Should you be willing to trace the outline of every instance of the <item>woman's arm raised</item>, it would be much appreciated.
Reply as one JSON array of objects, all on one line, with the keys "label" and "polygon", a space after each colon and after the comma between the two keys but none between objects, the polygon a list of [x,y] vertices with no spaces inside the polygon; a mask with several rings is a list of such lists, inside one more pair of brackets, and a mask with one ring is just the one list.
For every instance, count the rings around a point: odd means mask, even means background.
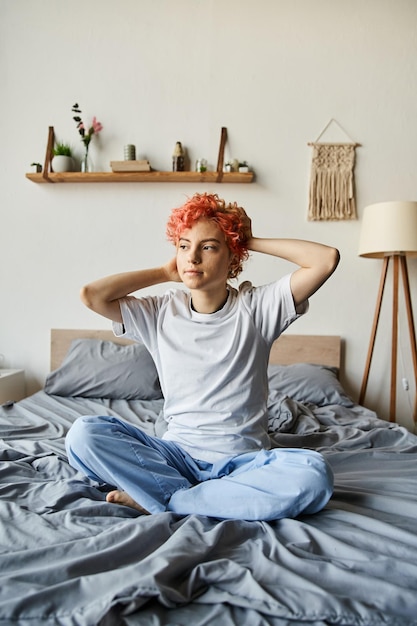
[{"label": "woman's arm raised", "polygon": [[80,296],[83,303],[89,308],[99,314],[116,322],[122,322],[122,318],[119,303],[119,299],[124,297],[134,292],[150,286],[170,281],[179,282],[180,280],[177,270],[175,257],[165,265],[160,267],[134,271],[111,275],[97,280],[85,286],[81,289]]},{"label": "woman's arm raised", "polygon": [[294,239],[273,239],[252,237],[248,242],[248,249],[253,251],[272,255],[289,261],[298,265],[299,269],[294,272],[291,277],[291,289],[296,307],[307,299],[329,278],[336,268],[340,258],[339,251],[335,248],[309,241]]}]

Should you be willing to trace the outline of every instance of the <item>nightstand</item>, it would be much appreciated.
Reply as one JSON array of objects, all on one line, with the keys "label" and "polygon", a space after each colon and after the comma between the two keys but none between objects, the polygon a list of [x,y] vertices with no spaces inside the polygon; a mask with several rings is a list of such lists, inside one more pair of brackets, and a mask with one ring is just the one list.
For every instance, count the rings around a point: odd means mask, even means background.
[{"label": "nightstand", "polygon": [[25,375],[24,370],[14,369],[0,369],[0,404],[17,401],[25,397]]}]

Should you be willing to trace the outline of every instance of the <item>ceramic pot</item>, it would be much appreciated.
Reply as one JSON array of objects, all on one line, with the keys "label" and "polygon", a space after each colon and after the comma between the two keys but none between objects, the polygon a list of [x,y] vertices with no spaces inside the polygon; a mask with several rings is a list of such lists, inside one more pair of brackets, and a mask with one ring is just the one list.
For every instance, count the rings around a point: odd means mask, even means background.
[{"label": "ceramic pot", "polygon": [[61,155],[57,155],[52,158],[51,164],[53,172],[57,173],[74,171],[74,161],[72,157]]}]

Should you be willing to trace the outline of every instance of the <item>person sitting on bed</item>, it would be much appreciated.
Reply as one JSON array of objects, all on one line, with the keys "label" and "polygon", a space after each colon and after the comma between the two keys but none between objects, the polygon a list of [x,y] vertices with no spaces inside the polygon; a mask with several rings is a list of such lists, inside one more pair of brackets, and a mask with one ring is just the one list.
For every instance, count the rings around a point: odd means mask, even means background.
[{"label": "person sitting on bed", "polygon": [[[305,449],[272,449],[267,430],[268,362],[271,345],[288,326],[307,310],[309,297],[328,279],[338,265],[339,253],[335,248],[312,242],[293,239],[254,238],[250,220],[245,211],[234,203],[227,204],[215,194],[196,194],[181,207],[172,211],[167,226],[168,239],[176,245],[176,256],[163,266],[113,275],[93,282],[82,289],[81,297],[86,306],[113,321],[113,332],[145,344],[155,361],[164,397],[164,417],[168,428],[161,438],[150,436],[131,424],[112,416],[90,416],[78,418],[67,435],[66,444],[70,464],[94,480],[114,488],[106,496],[107,501],[130,506],[144,513],[172,512],[183,515],[200,514],[222,519],[272,520],[317,512],[325,506],[332,494],[333,480],[331,469],[320,453]],[[275,282],[259,287],[245,281],[235,289],[227,282],[239,275],[250,251],[270,255],[293,262],[299,268]],[[182,283],[187,289],[169,289],[164,295],[136,297],[129,294],[152,286],[173,281]]]}]

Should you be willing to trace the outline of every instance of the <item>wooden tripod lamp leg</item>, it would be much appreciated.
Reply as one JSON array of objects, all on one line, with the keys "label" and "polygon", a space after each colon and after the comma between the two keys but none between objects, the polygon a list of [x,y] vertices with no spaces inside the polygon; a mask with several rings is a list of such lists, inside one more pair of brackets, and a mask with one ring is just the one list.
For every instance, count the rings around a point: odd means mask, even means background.
[{"label": "wooden tripod lamp leg", "polygon": [[370,340],[362,383],[359,398],[359,404],[363,405],[365,397],[373,353],[375,342],[381,307],[383,295],[387,273],[389,260],[388,256],[384,258],[381,275],[378,294]]},{"label": "wooden tripod lamp leg", "polygon": [[410,338],[410,343],[412,355],[414,374],[414,379],[416,390],[414,402],[413,419],[416,424],[417,420],[417,357],[416,336],[410,291],[406,258],[403,254],[400,258],[405,299],[405,303],[407,314]]},{"label": "wooden tripod lamp leg", "polygon": [[397,363],[398,341],[398,290],[399,268],[399,254],[393,254],[393,297],[392,320],[392,333],[391,356],[391,376],[390,399],[390,422],[396,422],[396,399],[397,377]]}]

